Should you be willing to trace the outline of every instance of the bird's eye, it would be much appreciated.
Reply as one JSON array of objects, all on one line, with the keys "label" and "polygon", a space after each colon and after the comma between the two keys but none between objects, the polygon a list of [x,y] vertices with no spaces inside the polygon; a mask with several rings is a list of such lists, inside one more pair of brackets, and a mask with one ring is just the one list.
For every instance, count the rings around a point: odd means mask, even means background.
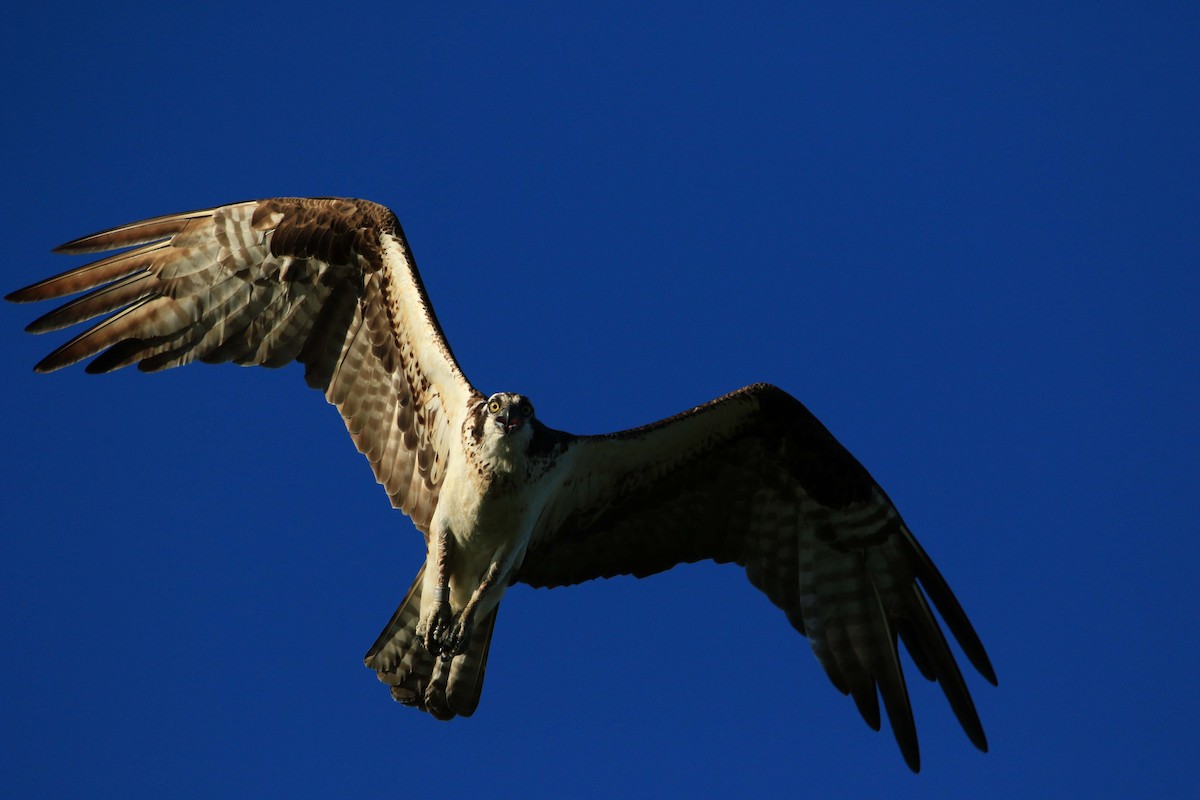
[{"label": "bird's eye", "polygon": [[520,410],[522,416],[527,417],[531,417],[533,414],[533,408],[531,404],[527,402],[521,403]]},{"label": "bird's eye", "polygon": [[497,413],[501,410],[501,405],[498,400],[492,399],[488,404],[488,411],[493,414]]}]

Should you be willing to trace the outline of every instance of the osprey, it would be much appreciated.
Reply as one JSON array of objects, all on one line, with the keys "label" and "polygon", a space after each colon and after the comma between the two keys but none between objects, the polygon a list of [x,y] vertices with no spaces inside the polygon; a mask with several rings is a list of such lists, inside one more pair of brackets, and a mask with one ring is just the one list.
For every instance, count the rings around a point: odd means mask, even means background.
[{"label": "osprey", "polygon": [[754,384],[660,422],[608,435],[577,436],[544,426],[528,397],[514,393],[480,394],[465,377],[443,337],[397,217],[382,205],[353,199],[280,197],[155,218],[73,240],[57,251],[85,253],[131,248],[12,293],[6,299],[21,303],[86,293],[33,322],[27,329],[38,334],[109,315],[38,362],[36,371],[49,372],[93,356],[87,372],[106,372],[132,364],[151,372],[196,361],[277,367],[299,360],[308,385],[325,392],[394,505],[410,517],[427,542],[427,560],[365,660],[398,700],[442,719],[471,715],[477,707],[499,602],[514,581],[547,588],[624,574],[643,577],[700,559],[737,563],[808,641],[835,688],[851,696],[869,726],[880,729],[880,696],[906,763],[919,770],[917,737],[897,647],[901,639],[923,677],[938,682],[971,742],[986,752],[986,739],[970,694],[929,602],[935,607],[974,667],[993,685],[996,676],[977,634],[948,586],[876,481],[800,402],[773,385]]}]

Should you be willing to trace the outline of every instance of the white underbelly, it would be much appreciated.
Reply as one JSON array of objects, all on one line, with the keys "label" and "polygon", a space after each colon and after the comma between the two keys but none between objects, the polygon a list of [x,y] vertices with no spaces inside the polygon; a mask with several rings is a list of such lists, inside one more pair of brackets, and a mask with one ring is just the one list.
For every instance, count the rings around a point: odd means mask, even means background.
[{"label": "white underbelly", "polygon": [[[450,542],[449,567],[450,604],[454,610],[462,609],[494,564],[501,569],[499,588],[506,586],[511,573],[522,561],[528,544],[533,515],[527,504],[514,495],[483,497],[469,491],[456,491],[455,482],[447,481],[439,495],[438,507],[431,524],[431,537],[441,531],[448,531]],[[479,612],[483,613],[491,609],[480,607]]]}]

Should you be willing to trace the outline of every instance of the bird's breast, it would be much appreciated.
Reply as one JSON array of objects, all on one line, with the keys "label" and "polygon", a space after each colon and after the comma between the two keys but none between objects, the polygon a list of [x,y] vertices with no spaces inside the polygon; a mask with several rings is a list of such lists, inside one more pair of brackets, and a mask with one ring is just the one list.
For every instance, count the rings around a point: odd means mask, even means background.
[{"label": "bird's breast", "polygon": [[447,530],[459,546],[468,552],[491,553],[517,543],[528,534],[534,509],[532,499],[536,495],[518,477],[519,473],[500,473],[463,463],[462,468],[449,470],[439,495],[433,526]]}]

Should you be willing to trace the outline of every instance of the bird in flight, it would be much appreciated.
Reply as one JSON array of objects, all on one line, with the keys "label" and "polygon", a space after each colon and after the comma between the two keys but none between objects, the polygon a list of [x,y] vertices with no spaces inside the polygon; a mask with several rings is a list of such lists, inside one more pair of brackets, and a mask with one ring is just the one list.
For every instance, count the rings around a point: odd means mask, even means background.
[{"label": "bird in flight", "polygon": [[365,660],[398,701],[446,720],[476,711],[500,600],[513,582],[549,588],[623,574],[645,577],[685,562],[735,563],[805,637],[835,688],[851,697],[868,726],[881,727],[880,697],[903,757],[915,772],[920,763],[916,731],[897,646],[902,641],[920,674],[939,684],[970,741],[986,752],[986,738],[968,688],[932,609],[936,610],[972,665],[993,685],[997,680],[983,645],[945,580],[871,475],[796,398],[769,384],[753,384],[664,420],[606,435],[575,435],[545,426],[529,397],[508,390],[484,396],[463,376],[436,318],[400,224],[391,211],[375,202],[338,198],[275,198],[153,218],[76,239],[56,249],[68,254],[122,251],[11,293],[10,302],[40,301],[82,294],[27,326],[31,333],[47,332],[104,317],[36,364],[45,373],[91,358],[87,372],[106,372],[133,364],[152,372],[196,361],[274,367],[301,362],[307,383],[334,405],[394,506],[409,516],[426,541],[427,559]]}]

